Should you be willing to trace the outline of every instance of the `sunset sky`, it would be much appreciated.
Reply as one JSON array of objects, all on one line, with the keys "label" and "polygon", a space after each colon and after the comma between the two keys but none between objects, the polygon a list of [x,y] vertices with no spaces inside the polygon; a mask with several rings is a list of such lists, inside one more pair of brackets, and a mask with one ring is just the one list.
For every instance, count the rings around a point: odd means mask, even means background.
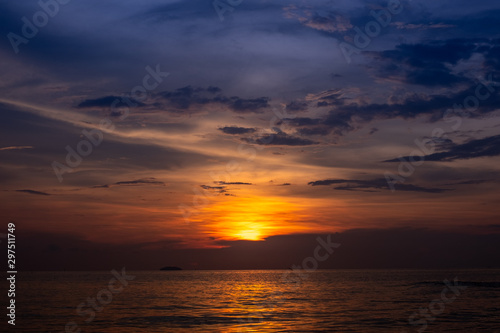
[{"label": "sunset sky", "polygon": [[[72,1],[47,9],[51,15],[36,15],[42,9],[37,1],[0,3],[1,58],[0,129],[0,167],[2,220],[15,222],[33,256],[27,267],[39,268],[35,254],[54,263],[51,269],[73,268],[71,259],[90,260],[98,252],[135,253],[132,267],[151,268],[172,263],[192,268],[223,267],[201,265],[209,253],[275,242],[273,249],[299,244],[300,235],[337,233],[345,235],[364,229],[369,244],[379,232],[403,231],[404,235],[467,235],[471,237],[498,237],[500,212],[500,3],[482,0],[344,1],[234,1],[219,8],[210,1],[87,1]],[[140,253],[157,258],[141,266]],[[30,22],[48,18],[37,28]],[[277,267],[276,261],[255,267]],[[96,267],[107,267],[104,258]],[[189,261],[173,260],[176,255]]]}]

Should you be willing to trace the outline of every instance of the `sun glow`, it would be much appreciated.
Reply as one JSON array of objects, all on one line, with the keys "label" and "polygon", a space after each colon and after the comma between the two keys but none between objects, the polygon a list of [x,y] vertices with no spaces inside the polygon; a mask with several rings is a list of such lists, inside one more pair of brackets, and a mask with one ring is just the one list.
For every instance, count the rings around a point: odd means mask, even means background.
[{"label": "sun glow", "polygon": [[244,230],[235,235],[241,239],[250,240],[259,240],[260,238],[261,233],[257,230]]},{"label": "sun glow", "polygon": [[218,238],[235,240],[236,239],[257,241],[273,235],[304,231],[304,228],[299,226],[298,220],[301,217],[299,205],[284,201],[278,198],[249,197],[245,198],[239,197],[219,201],[208,207],[206,207],[200,215],[199,223],[202,223],[207,229],[206,233]]}]

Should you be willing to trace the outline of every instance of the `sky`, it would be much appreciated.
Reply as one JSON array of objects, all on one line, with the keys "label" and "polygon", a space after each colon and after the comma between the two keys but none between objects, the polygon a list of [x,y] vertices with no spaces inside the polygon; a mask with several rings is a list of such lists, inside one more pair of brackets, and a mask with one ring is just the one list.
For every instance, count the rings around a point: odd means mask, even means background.
[{"label": "sky", "polygon": [[342,245],[338,257],[324,266],[355,268],[479,266],[499,265],[500,172],[500,4],[493,1],[429,0],[351,1],[104,1],[45,1],[5,1],[0,4],[0,168],[2,221],[15,223],[26,269],[105,269],[118,263],[145,270],[172,264],[191,269],[283,268],[312,253],[316,235],[334,235]]}]

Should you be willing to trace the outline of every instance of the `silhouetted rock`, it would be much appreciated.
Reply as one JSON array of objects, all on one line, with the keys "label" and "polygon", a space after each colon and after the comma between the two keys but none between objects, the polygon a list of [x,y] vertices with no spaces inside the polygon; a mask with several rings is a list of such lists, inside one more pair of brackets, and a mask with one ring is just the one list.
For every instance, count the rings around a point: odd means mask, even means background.
[{"label": "silhouetted rock", "polygon": [[172,271],[181,270],[183,269],[178,267],[172,266],[167,266],[162,268],[159,270]]}]

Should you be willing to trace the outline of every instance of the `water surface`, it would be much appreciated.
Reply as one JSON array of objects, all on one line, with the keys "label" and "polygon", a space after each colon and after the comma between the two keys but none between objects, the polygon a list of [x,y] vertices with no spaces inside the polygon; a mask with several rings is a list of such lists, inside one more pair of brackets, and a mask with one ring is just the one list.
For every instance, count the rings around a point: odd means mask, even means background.
[{"label": "water surface", "polygon": [[[500,332],[500,270],[318,270],[302,276],[290,274],[287,282],[283,281],[284,270],[249,270],[245,271],[154,271],[126,272],[136,277],[120,292],[112,295],[112,300],[98,312],[85,305],[89,298],[95,298],[102,289],[100,296],[105,302],[109,282],[112,277],[111,272],[45,272],[19,273],[18,282],[16,330],[24,332],[64,332],[66,323],[74,322],[82,332],[404,332],[417,332],[419,328],[429,332]],[[429,309],[432,300],[441,300],[441,293],[446,286],[444,280],[454,281],[455,277],[466,287],[449,303],[433,303],[434,316]],[[427,311],[428,317],[417,315],[410,325],[409,318],[420,309]],[[96,313],[93,320],[85,322],[92,311]],[[454,294],[448,290],[445,295],[450,299]],[[83,303],[79,314],[76,308]]]}]

